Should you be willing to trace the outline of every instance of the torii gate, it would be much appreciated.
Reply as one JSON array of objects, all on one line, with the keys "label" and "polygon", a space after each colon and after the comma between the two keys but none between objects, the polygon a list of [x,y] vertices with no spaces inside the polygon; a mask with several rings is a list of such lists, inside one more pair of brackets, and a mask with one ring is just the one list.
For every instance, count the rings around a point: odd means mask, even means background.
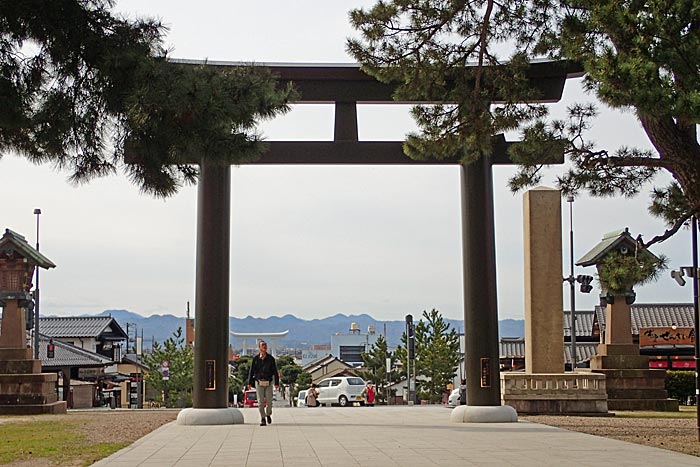
[{"label": "torii gate", "polygon": [[[182,424],[213,424],[242,423],[243,417],[236,409],[228,409],[227,377],[229,291],[231,167],[204,161],[200,165],[198,196],[195,317],[196,331],[193,407],[180,413],[177,420]],[[468,165],[461,165],[462,246],[467,389],[469,405],[485,409],[501,408],[492,170],[492,164],[512,164],[507,155],[508,144],[502,136],[497,137],[493,155]],[[430,165],[460,165],[457,157],[422,161],[412,160],[403,153],[402,142],[367,142],[358,140],[356,103],[397,103],[392,97],[396,85],[381,83],[363,72],[358,64],[259,64],[271,69],[282,82],[293,81],[301,96],[298,102],[335,103],[334,142],[271,142],[267,153],[252,164],[351,164],[374,165],[421,164]],[[543,61],[531,63],[528,73],[532,85],[540,91],[542,97],[536,102],[555,102],[560,101],[566,79],[581,75],[580,68],[568,62]],[[178,63],[216,66],[243,66],[243,63],[179,60]]]}]

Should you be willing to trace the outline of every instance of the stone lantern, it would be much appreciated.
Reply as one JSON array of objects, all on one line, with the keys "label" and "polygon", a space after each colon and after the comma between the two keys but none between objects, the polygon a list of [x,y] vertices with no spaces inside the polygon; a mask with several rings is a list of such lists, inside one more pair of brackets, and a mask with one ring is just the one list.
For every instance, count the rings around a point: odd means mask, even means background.
[{"label": "stone lantern", "polygon": [[[627,229],[607,233],[600,242],[576,263],[581,266],[596,266],[601,282],[601,306],[605,306],[605,342],[598,345],[597,354],[590,358],[590,372],[606,374],[606,387],[609,410],[637,410],[678,411],[678,401],[669,398],[665,388],[665,370],[649,369],[649,357],[640,355],[639,347],[633,343],[630,306],[634,303],[636,296],[633,286],[648,279],[650,271],[657,267],[659,259],[646,249],[640,248]],[[615,274],[614,283],[606,283],[612,276],[604,271],[606,258],[616,255],[615,261],[641,266],[639,270],[623,267]]]},{"label": "stone lantern", "polygon": [[55,389],[57,375],[53,373],[41,373],[41,360],[34,360],[32,349],[26,345],[26,311],[33,306],[31,291],[34,272],[37,266],[46,269],[56,267],[50,260],[30,246],[22,235],[7,229],[0,239],[0,306],[2,306],[2,321],[0,329],[0,414],[66,413],[66,402],[58,401]]},{"label": "stone lantern", "polygon": [[[582,266],[596,266],[601,284],[601,306],[606,307],[605,332],[605,344],[631,346],[632,342],[630,305],[634,303],[636,294],[633,288],[637,281],[633,275],[621,275],[614,285],[605,281],[606,276],[602,270],[606,258],[615,255],[623,260],[627,259],[636,263],[656,264],[660,259],[644,248],[639,248],[635,239],[630,234],[626,227],[624,230],[614,231],[604,235],[603,239],[575,264]],[[625,349],[626,353],[639,353],[635,345],[633,349]]]}]

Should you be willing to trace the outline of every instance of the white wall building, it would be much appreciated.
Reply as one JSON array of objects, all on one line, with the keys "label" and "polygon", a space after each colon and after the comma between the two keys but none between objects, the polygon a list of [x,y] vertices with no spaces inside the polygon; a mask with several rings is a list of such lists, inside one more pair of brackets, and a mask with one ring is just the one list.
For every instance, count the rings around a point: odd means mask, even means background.
[{"label": "white wall building", "polygon": [[379,339],[379,334],[377,334],[374,326],[369,326],[367,333],[362,333],[357,323],[352,323],[348,334],[337,333],[331,336],[331,354],[346,363],[357,367],[363,363],[361,353],[367,351]]}]

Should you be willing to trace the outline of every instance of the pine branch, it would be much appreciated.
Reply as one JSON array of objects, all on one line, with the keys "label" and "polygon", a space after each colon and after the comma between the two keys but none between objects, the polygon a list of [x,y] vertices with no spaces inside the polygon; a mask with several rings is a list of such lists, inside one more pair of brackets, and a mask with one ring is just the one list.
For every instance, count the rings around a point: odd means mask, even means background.
[{"label": "pine branch", "polygon": [[660,235],[655,236],[649,242],[645,243],[639,235],[636,240],[638,244],[641,248],[646,249],[650,246],[656,243],[660,243],[675,235],[680,228],[692,217],[693,213],[691,212],[686,214],[677,220],[670,229],[666,229],[664,233]]}]

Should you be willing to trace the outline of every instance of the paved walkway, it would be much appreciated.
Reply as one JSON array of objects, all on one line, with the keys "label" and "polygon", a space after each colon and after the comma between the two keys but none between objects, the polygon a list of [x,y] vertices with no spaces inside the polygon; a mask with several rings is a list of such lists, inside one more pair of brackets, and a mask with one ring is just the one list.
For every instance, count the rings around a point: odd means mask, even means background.
[{"label": "paved walkway", "polygon": [[131,445],[94,465],[99,466],[198,466],[382,466],[550,466],[633,467],[648,466],[699,467],[699,458],[668,451],[569,431],[528,422],[508,424],[454,424],[449,422],[449,409],[437,406],[415,407],[276,408],[273,414],[273,426],[259,427],[258,409],[242,409],[246,421],[244,425],[202,427],[167,424]]}]

